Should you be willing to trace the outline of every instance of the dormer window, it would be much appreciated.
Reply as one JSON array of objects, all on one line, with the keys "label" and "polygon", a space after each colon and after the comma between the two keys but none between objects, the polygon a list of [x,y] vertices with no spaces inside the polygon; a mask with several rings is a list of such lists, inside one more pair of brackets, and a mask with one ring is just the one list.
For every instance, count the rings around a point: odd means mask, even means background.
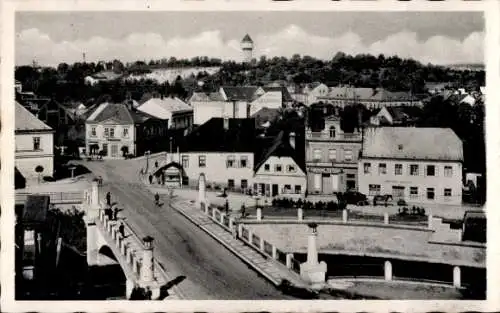
[{"label": "dormer window", "polygon": [[330,139],[331,138],[335,138],[336,134],[336,130],[334,126],[331,126],[329,130]]}]

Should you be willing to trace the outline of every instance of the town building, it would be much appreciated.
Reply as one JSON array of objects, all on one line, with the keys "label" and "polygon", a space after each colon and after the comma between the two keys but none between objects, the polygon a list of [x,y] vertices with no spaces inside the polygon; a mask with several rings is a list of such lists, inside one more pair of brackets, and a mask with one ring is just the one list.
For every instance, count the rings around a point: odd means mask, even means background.
[{"label": "town building", "polygon": [[443,128],[389,127],[372,127],[365,129],[362,150],[358,170],[359,191],[369,196],[382,195],[392,195],[394,200],[403,199],[409,203],[460,204],[462,200],[463,143],[451,129]]},{"label": "town building", "polygon": [[114,71],[103,71],[92,75],[86,76],[84,79],[85,84],[93,86],[101,82],[108,82],[113,81],[119,79],[123,76],[123,74],[112,72]]},{"label": "town building", "polygon": [[315,97],[314,95],[315,101],[319,101],[341,107],[356,103],[358,104],[362,104],[369,109],[379,109],[385,107],[423,106],[422,102],[410,93],[404,92],[391,92],[382,88],[358,88],[347,86],[332,87],[328,88],[328,92],[324,93],[325,87],[320,85],[314,89]]},{"label": "town building", "polygon": [[356,129],[353,133],[346,133],[341,129],[339,117],[333,115],[325,118],[323,127],[318,128],[313,125],[308,125],[306,129],[305,148],[306,151],[307,185],[308,194],[330,195],[339,192],[343,192],[349,190],[356,190],[358,186],[358,157],[362,141],[362,133]]},{"label": "town building", "polygon": [[182,129],[189,128],[193,123],[193,108],[183,101],[176,97],[161,97],[163,96],[150,99],[137,107],[137,110],[163,120],[168,120],[171,129]]},{"label": "town building", "polygon": [[316,83],[307,84],[303,89],[303,94],[306,96],[299,98],[304,100],[304,105],[309,106],[320,101],[319,98],[323,98],[327,96],[329,92],[330,88],[326,85],[322,83],[318,82],[314,82]]},{"label": "town building", "polygon": [[28,182],[42,178],[45,176],[52,176],[54,171],[54,144],[53,142],[54,130],[40,120],[19,103],[15,101],[15,165],[18,170],[26,180]]},{"label": "town building", "polygon": [[124,103],[112,103],[106,102],[99,105],[86,120],[86,151],[87,155],[96,154],[101,150],[104,157],[111,158],[120,158],[127,154],[136,155],[141,155],[147,151],[155,152],[164,150],[167,146],[165,139],[168,129],[168,121],[159,119],[136,109],[131,101],[127,101]]},{"label": "town building", "polygon": [[255,86],[233,87],[222,87],[216,92],[205,93],[203,92],[194,92],[189,101],[193,109],[194,119],[194,125],[200,125],[214,117],[219,118],[249,118],[254,114],[263,108],[276,109],[282,108],[291,104],[293,100],[288,91],[285,87],[259,87]]},{"label": "town building", "polygon": [[253,190],[259,194],[268,197],[303,197],[305,193],[307,181],[306,176],[306,171],[304,159],[303,146],[297,146],[295,133],[286,134],[282,130],[273,140],[270,146],[264,150],[261,156],[256,156],[256,164],[254,169]]},{"label": "town building", "polygon": [[176,148],[178,153],[168,153],[166,164],[160,164],[154,176],[163,175],[170,179],[175,181],[178,177],[183,177],[182,184],[197,187],[200,174],[204,172],[207,183],[207,188],[221,190],[225,188],[238,191],[250,188],[253,176],[254,160],[254,153],[256,138],[255,123],[254,119],[212,118],[210,120],[196,128],[186,136],[183,141]]},{"label": "town building", "polygon": [[373,126],[413,126],[416,122],[416,118],[412,115],[410,111],[411,107],[383,107],[380,109],[376,110],[374,115],[370,117],[369,124]]}]

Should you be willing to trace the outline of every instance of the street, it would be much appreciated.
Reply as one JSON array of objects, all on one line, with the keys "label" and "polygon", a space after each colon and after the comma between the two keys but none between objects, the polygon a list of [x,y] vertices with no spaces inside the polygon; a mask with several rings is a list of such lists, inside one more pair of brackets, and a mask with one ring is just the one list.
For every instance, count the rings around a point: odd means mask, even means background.
[{"label": "street", "polygon": [[155,254],[158,260],[172,277],[187,276],[178,286],[181,294],[185,299],[202,300],[221,300],[294,299],[281,293],[270,283],[260,276],[224,247],[202,230],[171,208],[165,203],[162,208],[155,208],[153,194],[137,182],[136,170],[130,161],[118,160],[102,162],[89,162],[84,164],[96,175],[102,176],[105,184],[104,189],[111,192],[112,202],[118,201],[118,207],[124,210],[119,213],[119,217],[124,217],[139,236],[149,235],[155,238]]}]

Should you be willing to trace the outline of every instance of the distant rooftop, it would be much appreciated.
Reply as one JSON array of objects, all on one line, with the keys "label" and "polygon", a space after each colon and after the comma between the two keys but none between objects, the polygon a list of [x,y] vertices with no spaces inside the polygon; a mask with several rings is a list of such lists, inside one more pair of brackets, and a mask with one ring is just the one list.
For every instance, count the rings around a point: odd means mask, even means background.
[{"label": "distant rooftop", "polygon": [[242,40],[242,43],[246,42],[253,43],[253,41],[249,35],[247,33]]},{"label": "distant rooftop", "polygon": [[50,131],[53,129],[47,125],[40,120],[34,115],[26,109],[26,108],[16,101],[15,104],[15,132],[30,131]]}]

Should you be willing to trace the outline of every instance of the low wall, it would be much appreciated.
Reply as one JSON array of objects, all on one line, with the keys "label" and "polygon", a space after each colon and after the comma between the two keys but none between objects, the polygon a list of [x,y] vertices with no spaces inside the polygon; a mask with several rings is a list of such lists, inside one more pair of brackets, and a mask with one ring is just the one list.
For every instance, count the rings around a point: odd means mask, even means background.
[{"label": "low wall", "polygon": [[[328,222],[319,225],[317,242],[320,253],[340,253],[354,255],[364,255],[378,257],[392,257],[410,260],[415,260],[475,267],[485,267],[486,249],[479,247],[433,243],[429,242],[434,234],[433,230],[424,228],[395,226],[391,225],[358,223],[345,224],[340,222]],[[270,224],[258,223],[246,224],[245,227],[251,229],[253,233],[258,234],[287,253],[299,253],[307,251],[308,226],[303,223],[289,224],[277,221]]]}]

